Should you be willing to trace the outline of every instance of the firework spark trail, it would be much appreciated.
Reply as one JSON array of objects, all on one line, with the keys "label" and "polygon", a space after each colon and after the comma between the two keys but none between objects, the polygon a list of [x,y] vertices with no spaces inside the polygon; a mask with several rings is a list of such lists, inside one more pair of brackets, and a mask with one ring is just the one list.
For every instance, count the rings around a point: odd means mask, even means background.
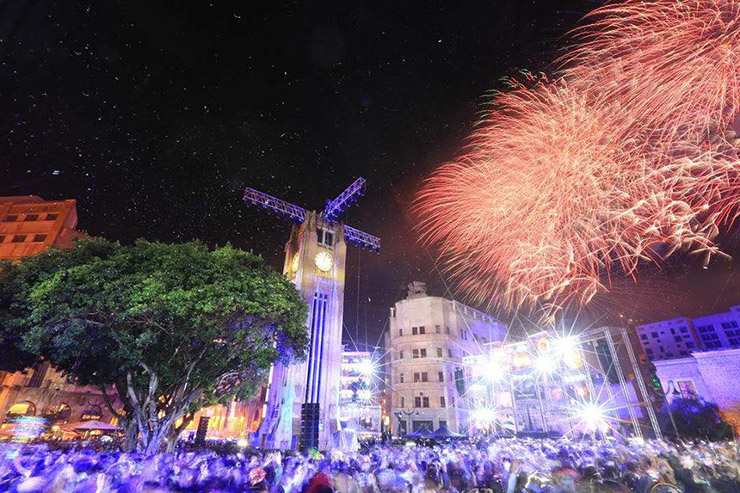
[{"label": "firework spark trail", "polygon": [[419,226],[424,242],[439,244],[445,269],[456,278],[461,289],[479,302],[508,309],[544,305],[545,312],[556,310],[572,298],[583,304],[606,287],[602,274],[615,266],[633,276],[641,259],[657,262],[669,251],[692,243],[697,249],[715,250],[710,238],[697,227],[698,212],[686,199],[666,187],[691,166],[677,161],[655,170],[650,147],[630,139],[631,121],[602,101],[597,106],[587,96],[563,83],[529,77],[528,84],[512,83],[512,90],[497,95],[479,130],[472,136],[467,153],[455,162],[444,166],[429,178],[415,205],[422,218]]},{"label": "firework spark trail", "polygon": [[[659,263],[678,249],[710,255],[720,252],[714,242],[721,226],[736,219],[739,189],[737,140],[728,128],[738,110],[737,48],[739,27],[737,2],[692,1],[695,10],[686,10],[686,3],[662,0],[652,3],[624,2],[603,8],[593,15],[595,21],[578,34],[583,44],[565,59],[568,84],[529,77],[525,85],[512,81],[511,90],[497,95],[462,157],[438,170],[428,180],[415,205],[424,242],[438,244],[444,265],[464,292],[479,302],[510,310],[526,306],[550,317],[571,300],[586,304],[597,293],[607,289],[614,266],[634,277],[641,261]],[[668,29],[675,24],[687,32]]]},{"label": "firework spark trail", "polygon": [[663,146],[675,138],[699,141],[719,129],[727,129],[740,113],[740,3],[736,0],[625,0],[608,4],[595,10],[586,17],[587,24],[571,33],[576,43],[559,61],[565,77],[585,90],[599,93],[598,97],[618,102],[640,127],[639,131],[651,133]]}]

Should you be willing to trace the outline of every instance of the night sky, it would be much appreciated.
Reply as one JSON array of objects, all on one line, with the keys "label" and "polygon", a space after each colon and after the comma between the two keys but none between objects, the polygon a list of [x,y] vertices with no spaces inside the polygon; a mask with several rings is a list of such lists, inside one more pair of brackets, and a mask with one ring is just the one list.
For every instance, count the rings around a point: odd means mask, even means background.
[{"label": "night sky", "polygon": [[[368,180],[367,194],[344,216],[349,224],[383,238],[381,256],[349,247],[345,310],[348,341],[359,323],[361,340],[366,327],[373,345],[387,322],[388,310],[411,279],[427,281],[433,294],[445,294],[446,281],[434,267],[434,252],[417,243],[408,206],[426,174],[456,155],[475,122],[487,91],[502,87],[501,78],[525,69],[546,71],[564,44],[563,35],[598,3],[592,1],[506,0],[479,2],[287,2],[73,1],[0,0],[0,195],[36,194],[48,199],[77,198],[81,229],[93,235],[129,243],[138,237],[171,242],[198,238],[210,244],[231,244],[261,254],[279,270],[290,224],[240,200],[246,185],[314,210],[320,208],[360,175]],[[618,281],[614,294],[600,298],[581,314],[582,323],[620,319],[649,320],[723,310],[740,300],[733,261],[714,261],[706,271],[694,260],[677,258],[661,272],[652,272],[638,285]],[[522,320],[509,314],[497,314],[502,320]],[[737,241],[725,243],[733,254]]]}]

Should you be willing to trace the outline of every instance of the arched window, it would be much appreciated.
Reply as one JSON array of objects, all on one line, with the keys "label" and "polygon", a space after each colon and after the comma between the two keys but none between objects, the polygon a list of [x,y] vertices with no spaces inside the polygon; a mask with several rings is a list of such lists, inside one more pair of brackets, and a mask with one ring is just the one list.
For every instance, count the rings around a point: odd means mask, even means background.
[{"label": "arched window", "polygon": [[83,412],[80,418],[81,421],[100,420],[103,416],[101,407],[96,405],[89,405]]},{"label": "arched window", "polygon": [[30,416],[35,416],[36,412],[36,405],[29,401],[23,401],[13,405],[7,412],[7,417]]},{"label": "arched window", "polygon": [[70,421],[71,413],[71,408],[67,403],[62,403],[57,406],[51,408],[43,413],[45,418],[46,418],[53,424],[65,424]]}]

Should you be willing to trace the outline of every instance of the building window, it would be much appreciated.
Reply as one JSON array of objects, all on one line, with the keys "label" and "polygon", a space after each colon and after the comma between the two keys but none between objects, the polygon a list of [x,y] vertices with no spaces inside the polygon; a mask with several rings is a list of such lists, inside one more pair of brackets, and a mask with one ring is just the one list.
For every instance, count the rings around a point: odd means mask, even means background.
[{"label": "building window", "polygon": [[645,350],[648,355],[652,355],[653,354],[653,350],[650,348],[648,348]]},{"label": "building window", "polygon": [[439,325],[435,325],[435,332],[436,334],[440,334],[441,332],[441,326]]},{"label": "building window", "polygon": [[428,373],[426,372],[422,372],[421,375],[421,382],[428,382]]},{"label": "building window", "polygon": [[399,380],[398,378],[399,383],[404,383],[404,374],[402,373],[399,374]]},{"label": "building window", "polygon": [[443,352],[442,348],[438,348],[436,349],[437,355],[437,357],[442,358],[443,356]]},{"label": "building window", "polygon": [[446,401],[444,396],[440,396],[440,407],[442,408],[446,408]]},{"label": "building window", "polygon": [[674,336],[674,341],[677,342],[681,342],[682,338],[680,335],[678,336]]},{"label": "building window", "polygon": [[402,349],[400,352],[399,350],[399,359],[403,359],[404,357],[404,353]]},{"label": "building window", "polygon": [[647,340],[648,338],[646,334],[641,334],[640,337],[643,340]]},{"label": "building window", "polygon": [[449,336],[450,332],[450,328],[447,326],[445,326],[445,334],[448,334]]},{"label": "building window", "polygon": [[317,232],[318,244],[328,247],[333,247],[333,233],[326,231],[322,229],[318,229]]},{"label": "building window", "polygon": [[413,377],[414,375],[414,383],[417,383],[421,381],[420,374],[419,372],[414,372]]},{"label": "building window", "polygon": [[421,397],[417,396],[414,399],[414,407],[419,408],[421,408]]},{"label": "building window", "polygon": [[37,214],[26,214],[24,218],[24,221],[37,221],[39,217],[39,215]]},{"label": "building window", "polygon": [[677,381],[676,383],[680,392],[682,397],[687,399],[692,398],[696,398],[697,394],[695,387],[692,381]]},{"label": "building window", "polygon": [[443,371],[439,371],[438,374],[438,381],[440,382],[444,382],[444,373]]},{"label": "building window", "polygon": [[405,407],[405,400],[403,396],[401,396],[400,399],[400,407],[403,408]]},{"label": "building window", "polygon": [[651,335],[652,338],[658,338],[658,333],[656,332],[652,332]]},{"label": "building window", "polygon": [[26,235],[15,235],[12,240],[12,243],[24,243],[27,237]]},{"label": "building window", "polygon": [[413,349],[412,352],[412,357],[415,358],[419,358],[419,350],[417,349]]},{"label": "building window", "polygon": [[399,328],[399,334],[397,335],[402,336],[403,336],[403,329],[401,328]]},{"label": "building window", "polygon": [[6,215],[4,218],[4,222],[16,222],[18,218],[18,216],[16,215]]},{"label": "building window", "polygon": [[35,242],[43,242],[46,240],[47,236],[46,234],[35,234],[33,240]]},{"label": "building window", "polygon": [[4,241],[5,237],[6,236],[0,235],[0,243],[2,243]]},{"label": "building window", "polygon": [[46,215],[46,220],[55,220],[58,218],[58,214],[54,213],[50,213]]},{"label": "building window", "polygon": [[429,408],[430,407],[429,402],[429,397],[427,396],[423,397],[422,398],[423,403],[422,407],[427,408]]},{"label": "building window", "polygon": [[690,349],[695,347],[694,343],[690,341],[689,341],[687,342],[686,343],[686,347]]},{"label": "building window", "polygon": [[420,348],[420,356],[421,358],[425,358],[427,357],[427,353],[426,348],[422,348],[421,350]]},{"label": "building window", "polygon": [[412,335],[418,335],[418,327],[412,327]]},{"label": "building window", "polygon": [[688,331],[687,327],[683,326],[679,328],[679,331],[682,333],[688,333]]},{"label": "building window", "polygon": [[731,322],[725,322],[721,323],[722,327],[725,329],[736,328],[738,327],[738,323],[734,321],[729,321]]},{"label": "building window", "polygon": [[419,329],[419,333],[420,335],[424,335],[425,333],[425,326],[420,326]]}]

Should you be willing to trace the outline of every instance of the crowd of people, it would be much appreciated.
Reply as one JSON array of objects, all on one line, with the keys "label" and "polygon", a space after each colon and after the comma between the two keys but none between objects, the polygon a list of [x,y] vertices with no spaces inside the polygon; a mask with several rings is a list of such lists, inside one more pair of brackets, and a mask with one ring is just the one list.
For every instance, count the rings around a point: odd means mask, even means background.
[{"label": "crowd of people", "polygon": [[82,446],[58,451],[43,445],[0,445],[0,491],[21,492],[215,492],[316,493],[343,492],[486,492],[527,493],[532,492],[569,493],[592,492],[740,492],[740,455],[736,442],[675,444],[653,441],[622,443],[515,439],[473,443],[461,442],[425,446],[405,445],[377,445],[362,451],[300,454],[243,450],[229,453],[210,450],[181,450],[176,453],[146,457],[139,454],[97,450]]}]

